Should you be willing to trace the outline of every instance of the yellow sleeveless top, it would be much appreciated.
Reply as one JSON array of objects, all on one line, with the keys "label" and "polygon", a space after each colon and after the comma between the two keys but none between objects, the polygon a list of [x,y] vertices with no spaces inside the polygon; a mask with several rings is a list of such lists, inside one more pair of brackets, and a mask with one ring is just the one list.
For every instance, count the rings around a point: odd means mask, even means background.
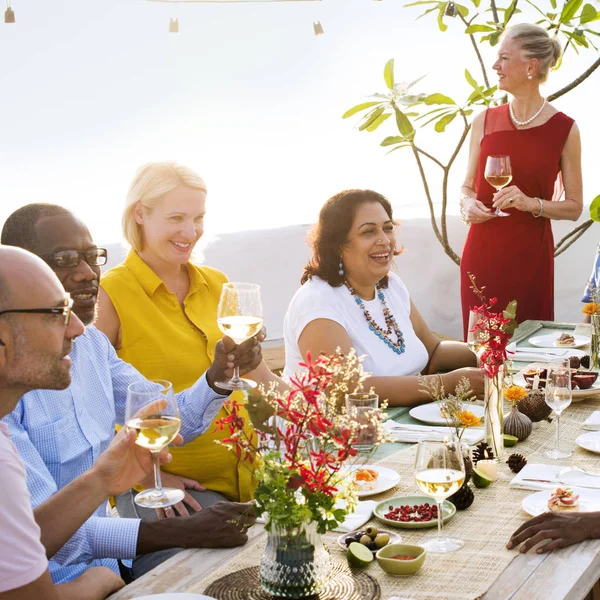
[{"label": "yellow sleeveless top", "polygon": [[[152,379],[165,379],[172,382],[175,393],[190,387],[211,365],[216,344],[222,336],[217,324],[217,311],[222,286],[227,280],[224,274],[214,269],[187,263],[190,281],[190,288],[182,309],[176,295],[170,292],[163,282],[135,251],[131,250],[124,262],[102,276],[101,285],[113,303],[121,323],[121,349],[117,351],[120,358],[136,367],[146,377]],[[216,428],[212,424],[205,433],[184,446],[170,448],[173,459],[163,470],[199,481],[205,487],[223,494],[233,501],[246,501],[251,500],[255,486],[251,465],[239,461],[233,452],[214,442],[229,436],[228,430],[212,432]],[[245,410],[243,415],[248,425],[247,434],[256,437]],[[216,419],[227,415],[227,409],[221,408]],[[242,392],[234,392],[231,397],[243,399]]]}]

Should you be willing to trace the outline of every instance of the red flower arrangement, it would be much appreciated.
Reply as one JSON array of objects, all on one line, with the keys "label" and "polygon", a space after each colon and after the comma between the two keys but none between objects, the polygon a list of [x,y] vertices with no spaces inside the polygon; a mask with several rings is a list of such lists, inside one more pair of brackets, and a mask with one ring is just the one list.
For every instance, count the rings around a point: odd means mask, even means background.
[{"label": "red flower arrangement", "polygon": [[[267,513],[266,527],[269,531],[272,523],[286,527],[297,527],[311,521],[316,522],[319,534],[335,528],[355,506],[356,500],[354,486],[348,483],[348,461],[358,455],[353,446],[357,441],[362,428],[342,408],[346,394],[360,390],[366,376],[354,351],[345,356],[338,352],[332,357],[321,355],[314,362],[308,354],[306,363],[300,364],[305,370],[290,379],[290,388],[282,392],[275,386],[260,391],[276,417],[276,424],[271,431],[257,431],[259,442],[257,447],[244,431],[245,420],[240,414],[241,403],[234,400],[226,403],[230,414],[214,422],[220,430],[228,428],[231,436],[219,442],[233,450],[240,459],[256,466],[255,476],[258,482],[254,497],[258,516]],[[379,442],[385,438],[380,409],[374,409],[370,425],[375,428]]]}]

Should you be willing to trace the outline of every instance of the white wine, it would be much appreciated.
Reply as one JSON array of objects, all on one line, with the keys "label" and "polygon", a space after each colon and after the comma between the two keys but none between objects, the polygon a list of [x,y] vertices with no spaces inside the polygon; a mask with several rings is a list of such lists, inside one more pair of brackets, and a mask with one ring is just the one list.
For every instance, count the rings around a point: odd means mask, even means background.
[{"label": "white wine", "polygon": [[169,444],[175,438],[179,431],[181,424],[180,417],[156,415],[152,415],[144,418],[134,418],[127,422],[127,426],[132,429],[136,430],[137,434],[136,444],[153,451],[160,450]]},{"label": "white wine", "polygon": [[437,499],[443,499],[455,493],[463,484],[465,477],[465,473],[456,469],[438,468],[433,468],[420,471],[415,474],[415,478],[417,485],[422,492]]},{"label": "white wine", "polygon": [[263,325],[263,318],[252,316],[235,316],[219,317],[217,321],[220,329],[224,334],[232,338],[238,344],[250,338],[259,333]]}]

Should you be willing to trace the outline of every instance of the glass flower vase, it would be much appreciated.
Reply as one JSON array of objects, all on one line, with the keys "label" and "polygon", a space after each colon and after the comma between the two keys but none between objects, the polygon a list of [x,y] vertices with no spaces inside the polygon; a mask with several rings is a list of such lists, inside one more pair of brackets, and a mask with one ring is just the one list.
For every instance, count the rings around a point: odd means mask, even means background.
[{"label": "glass flower vase", "polygon": [[503,404],[504,400],[503,395],[503,384],[504,366],[500,366],[497,374],[492,377],[484,376],[484,412],[485,441],[492,449],[497,460],[502,460],[504,453],[503,424],[504,418]]},{"label": "glass flower vase", "polygon": [[274,596],[284,598],[304,598],[318,594],[324,587],[328,580],[331,570],[329,552],[325,549],[321,535],[317,533],[316,524],[311,522],[295,528],[286,528],[273,523],[268,534],[267,544],[260,565],[260,582],[263,589]]},{"label": "glass flower vase", "polygon": [[590,368],[597,371],[600,367],[600,314],[595,314],[591,315],[591,355]]}]

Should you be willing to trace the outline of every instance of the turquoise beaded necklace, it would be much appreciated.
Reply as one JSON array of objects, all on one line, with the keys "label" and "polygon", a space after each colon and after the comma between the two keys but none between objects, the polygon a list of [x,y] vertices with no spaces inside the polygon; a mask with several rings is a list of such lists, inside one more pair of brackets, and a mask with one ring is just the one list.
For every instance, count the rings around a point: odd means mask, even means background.
[{"label": "turquoise beaded necklace", "polygon": [[[348,282],[344,279],[344,284],[352,295],[357,305],[361,308],[369,326],[369,330],[372,332],[393,351],[397,354],[403,354],[405,351],[405,344],[403,335],[396,321],[387,306],[384,294],[379,284],[376,285],[376,294],[382,305],[387,330],[384,331],[374,320],[370,315],[364,304],[364,302]],[[398,342],[393,342],[391,337],[393,332]]]}]

